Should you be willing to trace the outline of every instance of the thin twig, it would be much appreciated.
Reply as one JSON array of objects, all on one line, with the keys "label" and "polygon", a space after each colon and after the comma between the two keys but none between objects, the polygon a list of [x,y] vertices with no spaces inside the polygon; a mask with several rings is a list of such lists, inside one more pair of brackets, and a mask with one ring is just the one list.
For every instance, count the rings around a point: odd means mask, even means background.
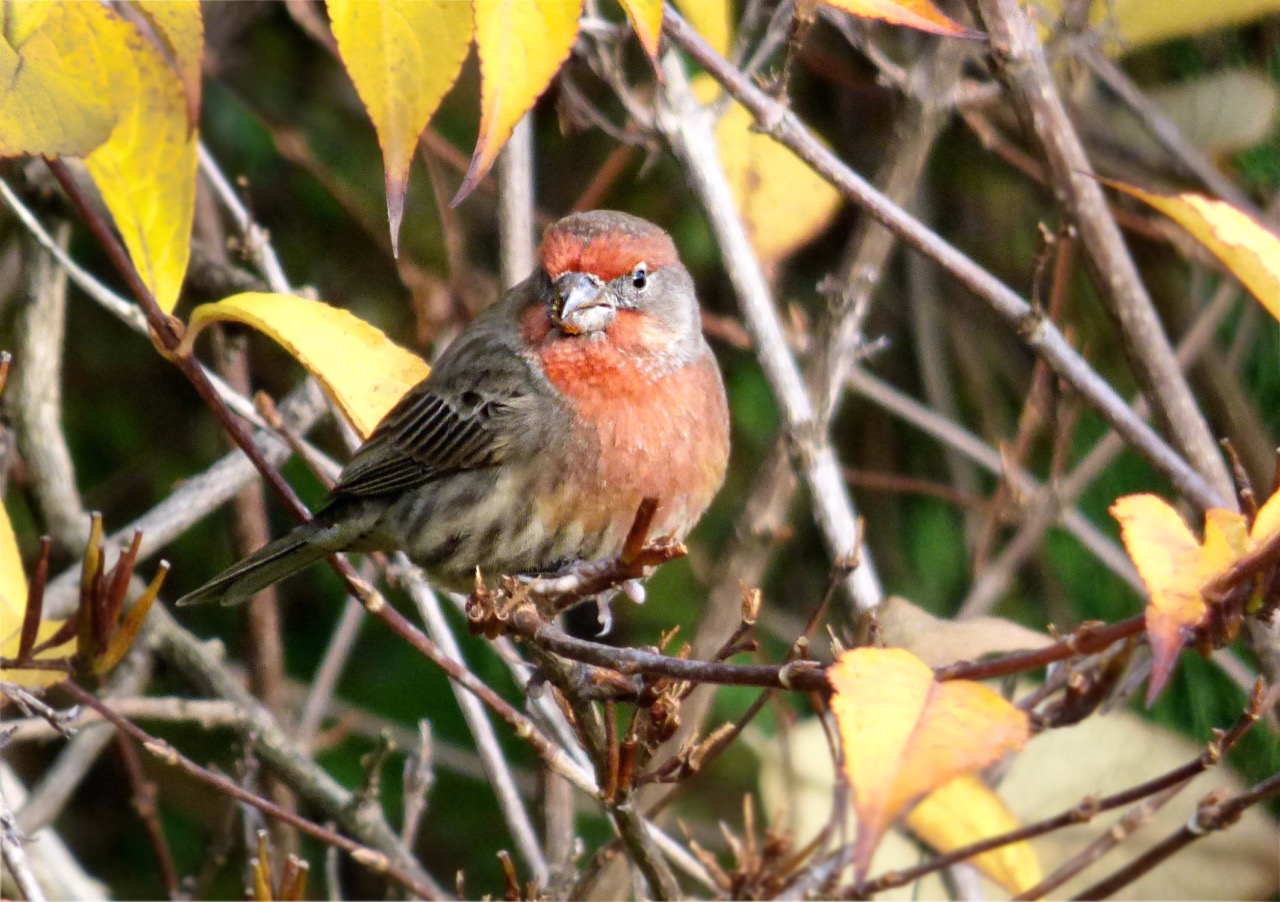
[{"label": "thin twig", "polygon": [[670,6],[664,8],[663,30],[755,117],[760,128],[805,159],[815,171],[898,235],[902,240],[933,259],[995,310],[1006,322],[1104,417],[1135,449],[1192,501],[1204,508],[1224,505],[1224,496],[1161,439],[1149,426],[1134,417],[1118,394],[1075,351],[1056,328],[1038,315],[1024,299],[884,196],[844,164],[803,125],[794,114],[742,76],[706,43]]},{"label": "thin twig", "polygon": [[860,562],[845,582],[851,599],[864,612],[879,604],[883,593],[867,548],[861,544],[857,516],[832,449],[820,427],[815,406],[785,339],[775,304],[733,200],[729,184],[719,160],[708,115],[694,100],[682,65],[672,53],[664,60],[664,99],[657,109],[656,123],[682,163],[710,221],[754,343],[755,350],[781,412],[796,456],[797,466],[810,489],[815,516],[832,560],[856,559]]},{"label": "thin twig", "polygon": [[1280,796],[1280,772],[1242,793],[1224,800],[1216,800],[1212,796],[1202,801],[1195,815],[1177,831],[1110,876],[1083,891],[1075,898],[1085,900],[1105,899],[1128,885],[1200,838],[1234,824],[1245,809],[1264,800]]},{"label": "thin twig", "polygon": [[[542,884],[547,879],[548,867],[531,820],[516,788],[510,769],[484,707],[479,699],[456,682],[451,682],[451,687],[473,738],[505,820],[520,853],[538,881]],[[438,597],[421,575],[403,569],[412,567],[403,553],[396,553],[396,563],[405,575],[407,588],[432,639],[438,643],[443,653],[465,668],[459,646],[444,616]]]},{"label": "thin twig", "polygon": [[500,274],[501,288],[505,291],[527,277],[534,267],[534,219],[533,142],[532,113],[527,113],[517,124],[499,156],[497,167],[498,181],[498,219],[500,242]]},{"label": "thin twig", "polygon": [[1162,428],[1228,506],[1232,506],[1229,475],[1210,430],[1177,363],[1150,296],[1111,214],[1099,182],[1090,176],[1091,165],[1055,85],[1034,25],[1016,0],[976,0],[990,38],[994,64],[1027,127],[1037,141],[1049,171],[1056,199],[1077,227],[1099,291],[1119,325],[1123,345],[1135,375]]},{"label": "thin twig", "polygon": [[[33,834],[56,820],[90,771],[114,735],[114,731],[108,724],[81,730],[69,740],[56,759],[43,773],[38,783],[34,785],[17,813],[19,828]],[[154,668],[153,652],[144,635],[140,636],[123,662],[115,669],[103,694],[114,703],[145,692]],[[15,741],[25,736],[29,729],[40,734],[42,726],[50,737],[57,733],[54,726],[34,720],[30,727],[19,727],[14,734]],[[68,726],[78,726],[87,712],[81,709],[79,718],[69,722]]]},{"label": "thin twig", "polygon": [[161,883],[170,899],[180,899],[181,894],[176,867],[160,818],[156,803],[157,793],[155,785],[145,773],[132,738],[116,733],[116,743],[132,793],[132,804],[142,822],[154,855],[156,867]]},{"label": "thin twig", "polygon": [[[601,797],[622,842],[630,854],[630,861],[645,878],[650,898],[666,900],[680,897],[679,887],[665,861],[656,849],[652,830],[638,810],[630,786],[625,791],[613,797]],[[605,727],[598,713],[579,691],[579,686],[564,662],[547,653],[537,645],[532,648],[548,676],[561,691],[573,713],[585,746],[595,766],[597,783],[606,787],[610,782],[608,775],[611,750]],[[613,712],[606,710],[606,717]]]},{"label": "thin twig", "polygon": [[[1009,542],[998,557],[974,582],[960,608],[960,616],[973,616],[992,605],[1014,572],[1041,543],[1041,538],[1050,525],[1063,518],[1061,511],[1075,502],[1125,448],[1124,441],[1112,429],[1083,457],[1070,473],[1039,488],[1022,507],[1028,512],[1018,532]],[[1240,288],[1234,280],[1224,280],[1216,294],[1178,344],[1177,359],[1183,369],[1193,366],[1211,342],[1216,328],[1238,299]],[[1150,410],[1141,397],[1133,405],[1134,414],[1145,418]],[[1133,584],[1139,592],[1147,591],[1141,584]]]},{"label": "thin twig", "polygon": [[123,733],[142,744],[145,749],[162,762],[177,768],[226,795],[251,806],[272,817],[286,821],[313,838],[346,851],[359,863],[379,873],[383,873],[409,890],[425,898],[439,898],[438,889],[427,885],[394,863],[380,851],[364,846],[282,808],[267,800],[241,788],[236,782],[202,767],[180,753],[166,742],[151,736],[135,725],[121,717],[92,694],[69,682],[65,688],[79,702],[94,709]]},{"label": "thin twig", "polygon": [[[226,455],[206,470],[188,477],[175,491],[136,520],[109,536],[106,541],[108,548],[125,546],[138,530],[144,534],[137,561],[146,560],[217,508],[230,501],[243,486],[258,477],[259,472],[244,455],[237,451]],[[303,431],[310,429],[325,409],[325,399],[315,380],[307,380],[279,404],[285,422],[292,429]],[[78,568],[71,568],[52,580],[46,593],[46,616],[67,617],[75,604],[79,573]],[[270,431],[259,431],[255,437],[266,459],[278,466],[289,456],[290,446]]]},{"label": "thin twig", "polygon": [[345,601],[342,613],[326,647],[324,655],[312,678],[310,688],[298,720],[296,735],[300,746],[310,749],[335,692],[338,680],[355,644],[360,628],[366,617],[366,610],[356,599],[349,597]]},{"label": "thin twig", "polygon": [[892,872],[859,885],[856,892],[869,896],[896,887],[909,885],[924,876],[953,864],[1013,843],[1025,841],[1069,826],[1089,822],[1099,814],[1127,805],[1186,783],[1221,761],[1260,718],[1264,694],[1260,682],[1255,685],[1250,703],[1243,714],[1229,730],[1218,735],[1196,759],[1129,789],[1099,798],[1086,798],[1074,807],[1034,823],[953,850],[914,867]]},{"label": "thin twig", "polygon": [[[366,845],[376,849],[419,882],[431,886],[435,883],[412,855],[402,846],[379,810],[353,805],[353,795],[301,751],[270,714],[244,687],[240,679],[226,668],[201,641],[180,626],[161,605],[153,605],[143,632],[154,637],[158,652],[208,693],[231,701],[244,715],[243,735],[252,740],[255,751],[264,762],[285,779],[296,793],[330,818],[338,821],[346,831]],[[448,895],[436,886],[435,895]]]},{"label": "thin twig", "polygon": [[240,232],[245,235],[245,244],[253,260],[267,280],[272,291],[283,294],[291,294],[292,290],[278,258],[264,230],[253,221],[234,188],[230,184],[202,142],[198,149],[199,169],[214,189],[219,199],[231,214]]},{"label": "thin twig", "polygon": [[[246,720],[230,701],[218,699],[196,699],[174,696],[116,698],[110,694],[104,698],[117,713],[131,720],[154,721],[160,723],[195,724],[205,731],[221,727],[241,728]],[[40,717],[6,721],[6,729],[12,730],[10,742],[42,742],[57,738],[62,734]],[[104,722],[103,718],[94,711],[81,709],[76,717],[67,721],[67,725],[82,731],[87,727]]]},{"label": "thin twig", "polygon": [[23,846],[24,841],[18,830],[15,820],[3,793],[0,791],[0,855],[19,892],[30,902],[43,902],[46,898],[42,888],[36,880],[26,856]]},{"label": "thin twig", "polygon": [[[861,369],[855,369],[851,376],[849,385],[854,391],[959,451],[993,474],[1002,475],[1010,481],[1023,497],[1037,497],[1043,488],[1031,475],[1019,469],[1006,468],[999,452],[960,426],[944,419],[892,386]],[[1105,565],[1137,591],[1142,592],[1145,588],[1127,555],[1115,542],[1106,536],[1087,518],[1077,510],[1065,506],[1053,522],[1058,522]]]},{"label": "thin twig", "polygon": [[1148,132],[1176,163],[1192,174],[1215,195],[1258,218],[1262,218],[1262,214],[1247,195],[1185,137],[1159,106],[1148,97],[1129,77],[1119,65],[1103,53],[1100,47],[1092,43],[1083,45],[1081,55],[1088,66],[1135,114]]}]

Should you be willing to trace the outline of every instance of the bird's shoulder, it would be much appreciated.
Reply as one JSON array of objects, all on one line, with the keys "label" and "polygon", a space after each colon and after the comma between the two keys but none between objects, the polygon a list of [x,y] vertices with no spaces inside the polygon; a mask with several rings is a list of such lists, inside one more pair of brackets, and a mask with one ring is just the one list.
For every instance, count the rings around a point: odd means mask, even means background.
[{"label": "bird's shoulder", "polygon": [[424,380],[413,387],[386,415],[343,470],[333,496],[380,495],[405,492],[451,473],[494,466],[520,453],[525,444],[538,443],[540,434],[555,428],[560,409],[522,351],[518,316],[530,304],[531,287],[522,283],[484,311],[450,343]]}]

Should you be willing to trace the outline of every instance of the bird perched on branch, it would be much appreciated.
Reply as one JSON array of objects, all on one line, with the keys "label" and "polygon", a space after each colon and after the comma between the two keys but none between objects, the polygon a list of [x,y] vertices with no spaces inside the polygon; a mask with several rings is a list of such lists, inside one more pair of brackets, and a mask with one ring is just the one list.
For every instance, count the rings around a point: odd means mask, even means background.
[{"label": "bird perched on branch", "polygon": [[178,601],[235,603],[337,551],[402,550],[431,573],[457,585],[471,581],[477,567],[486,574],[550,574],[619,555],[641,502],[658,498],[650,535],[683,538],[699,520],[723,481],[729,449],[727,405],[720,372],[703,335],[693,284],[668,234],[645,220],[620,212],[596,211],[567,216],[546,229],[536,270],[480,315],[449,345],[429,375],[390,411],[350,461],[318,514]]}]

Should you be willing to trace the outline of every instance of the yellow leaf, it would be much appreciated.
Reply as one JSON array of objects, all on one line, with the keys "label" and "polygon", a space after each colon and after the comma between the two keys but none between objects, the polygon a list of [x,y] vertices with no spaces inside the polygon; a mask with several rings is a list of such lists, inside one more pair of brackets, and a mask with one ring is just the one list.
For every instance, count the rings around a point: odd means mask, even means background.
[{"label": "yellow leaf", "polygon": [[968,681],[936,682],[928,665],[902,649],[857,648],[844,653],[827,673],[833,692],[831,704],[839,729],[844,769],[853,791],[858,826],[854,847],[854,866],[859,879],[863,878],[882,833],[899,814],[923,796],[961,775],[972,773],[997,761],[1004,753],[1022,746],[1030,733],[1026,715],[987,687]]},{"label": "yellow leaf", "polygon": [[1221,509],[1207,511],[1204,544],[1199,543],[1178,512],[1162,499],[1153,494],[1123,496],[1112,505],[1111,513],[1120,523],[1123,542],[1151,596],[1145,615],[1147,632],[1152,651],[1152,673],[1148,684],[1147,703],[1154,701],[1168,679],[1183,644],[1207,614],[1207,604],[1201,592],[1204,584],[1249,548],[1243,519],[1239,514]]},{"label": "yellow leaf", "polygon": [[383,155],[388,212],[393,248],[397,248],[409,172],[419,137],[446,94],[455,83],[470,46],[474,19],[470,3],[446,0],[390,0],[375,3],[364,0],[328,0],[328,10],[341,57],[376,130]]},{"label": "yellow leaf", "polygon": [[[999,797],[977,776],[965,775],[954,779],[922,799],[904,819],[908,829],[936,851],[944,854],[979,841],[1013,831],[1021,826]],[[1041,882],[1041,870],[1038,859],[1030,843],[1021,840],[973,857],[967,861],[1015,895]]]},{"label": "yellow leaf", "polygon": [[1280,492],[1276,492],[1259,509],[1251,530],[1251,537],[1255,544],[1260,545],[1277,532],[1280,532]]},{"label": "yellow leaf", "polygon": [[477,145],[466,177],[453,201],[455,205],[467,196],[487,173],[518,122],[533,106],[568,56],[576,38],[583,0],[474,0],[476,42],[481,68],[481,119]]},{"label": "yellow leaf", "polygon": [[134,0],[135,5],[153,27],[182,84],[187,103],[188,126],[194,129],[198,123],[202,90],[203,23],[198,0]]},{"label": "yellow leaf", "polygon": [[16,539],[6,509],[0,504],[0,616],[7,625],[13,622],[14,617],[20,624],[25,607],[28,589]]},{"label": "yellow leaf", "polygon": [[721,56],[728,56],[732,31],[730,10],[728,0],[674,0],[677,9],[688,22]]},{"label": "yellow leaf", "polygon": [[41,28],[54,6],[42,0],[12,0],[0,6],[0,40],[7,42],[14,48],[21,48],[26,41]]},{"label": "yellow leaf", "polygon": [[122,53],[107,60],[120,106],[120,117],[108,141],[85,158],[85,164],[115,221],[139,275],[167,313],[175,306],[187,267],[194,210],[198,136],[189,126],[187,100],[182,83],[159,49],[132,26],[128,27]]},{"label": "yellow leaf", "polygon": [[662,20],[662,0],[619,0],[637,35],[650,58],[657,64]]},{"label": "yellow leaf", "polygon": [[1280,238],[1249,216],[1228,203],[1192,193],[1165,195],[1148,192],[1120,182],[1103,180],[1107,184],[1147,203],[1175,221],[1209,249],[1258,299],[1273,317],[1280,319]]},{"label": "yellow leaf", "polygon": [[[15,536],[6,509],[0,504],[0,657],[13,658],[18,654],[28,589]],[[0,680],[11,682],[29,688],[42,688],[61,681],[67,676],[61,671],[20,669],[0,670]],[[66,657],[74,652],[76,641],[72,638],[37,655],[37,659]],[[46,640],[62,626],[64,620],[41,622],[37,632],[37,643]]]},{"label": "yellow leaf", "polygon": [[[791,254],[823,231],[834,217],[842,201],[840,193],[791,151],[770,137],[753,130],[754,118],[741,104],[732,103],[720,118],[715,131],[717,149],[739,211],[755,249],[762,261],[776,262]],[[702,74],[693,78],[692,89],[699,102],[710,104],[718,94],[718,84],[708,75]]]},{"label": "yellow leaf", "polygon": [[940,35],[955,37],[978,38],[981,34],[950,19],[928,0],[822,0],[829,5],[843,10],[855,16],[880,20],[895,25],[905,26]]},{"label": "yellow leaf", "polygon": [[[1210,30],[1242,24],[1280,11],[1280,0],[1215,0],[1211,2],[1170,2],[1166,0],[1094,0],[1089,12],[1090,23],[1099,27],[1104,35],[1113,39],[1112,49],[1128,52],[1150,44],[1174,38],[1194,36]],[[1064,0],[1039,0],[1044,8],[1043,22],[1054,22],[1062,9]]]},{"label": "yellow leaf", "polygon": [[200,330],[211,322],[232,321],[247,324],[265,333],[291,353],[324,386],[362,437],[367,437],[388,410],[414,385],[425,378],[430,369],[421,359],[391,342],[381,331],[343,309],[297,296],[266,293],[245,293],[194,309],[183,344],[189,350]]},{"label": "yellow leaf", "polygon": [[102,144],[113,131],[118,115],[110,61],[123,56],[126,37],[131,29],[117,14],[97,3],[71,3],[5,2],[0,12],[4,27],[0,35],[0,114],[0,156],[29,155],[73,155],[87,153]]}]

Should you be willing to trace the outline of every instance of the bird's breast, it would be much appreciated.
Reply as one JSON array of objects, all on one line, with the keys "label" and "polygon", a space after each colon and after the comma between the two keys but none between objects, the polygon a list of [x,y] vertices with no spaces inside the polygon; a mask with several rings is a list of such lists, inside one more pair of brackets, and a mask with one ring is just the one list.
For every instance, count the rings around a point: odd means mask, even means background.
[{"label": "bird's breast", "polygon": [[644,343],[647,322],[623,323],[624,332],[607,340],[554,342],[540,350],[540,366],[570,412],[571,430],[560,472],[548,474],[547,514],[557,519],[569,513],[589,536],[601,536],[601,555],[618,551],[642,500],[656,497],[659,504],[650,536],[673,535],[682,539],[699,519],[723,481],[728,455],[728,415],[724,390],[714,359],[705,345],[692,361],[684,362],[635,351]]}]

